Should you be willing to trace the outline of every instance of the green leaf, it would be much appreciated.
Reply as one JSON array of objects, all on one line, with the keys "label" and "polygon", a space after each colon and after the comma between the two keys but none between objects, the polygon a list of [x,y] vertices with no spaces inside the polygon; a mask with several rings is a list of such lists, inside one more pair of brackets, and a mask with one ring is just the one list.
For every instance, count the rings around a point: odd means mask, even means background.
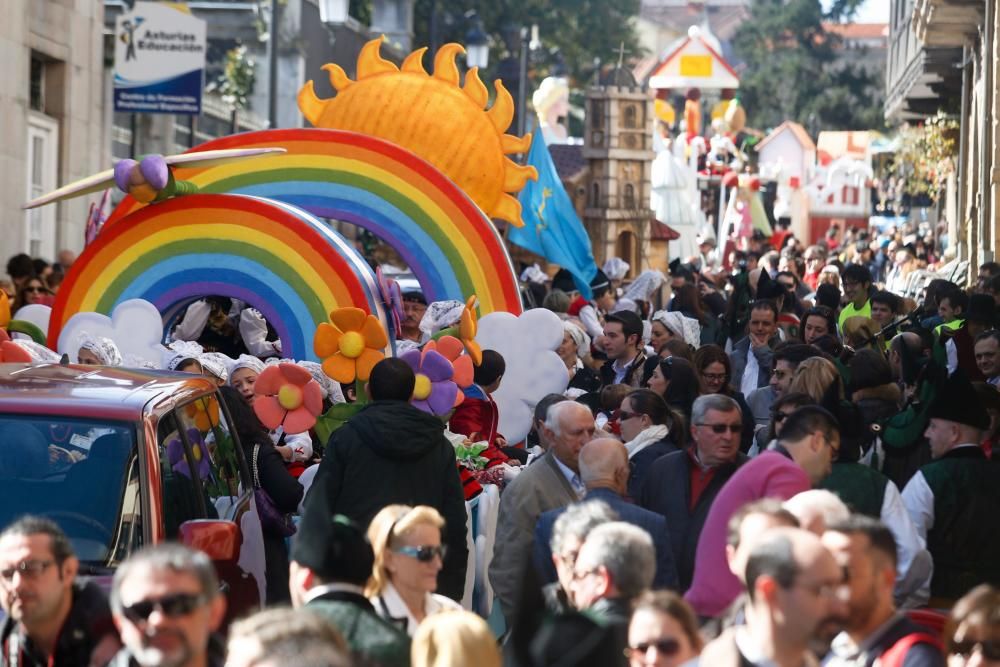
[{"label": "green leaf", "polygon": [[331,407],[328,411],[317,418],[315,429],[318,438],[321,443],[327,443],[331,435],[342,426],[349,419],[359,412],[363,406],[361,403],[338,403]]}]

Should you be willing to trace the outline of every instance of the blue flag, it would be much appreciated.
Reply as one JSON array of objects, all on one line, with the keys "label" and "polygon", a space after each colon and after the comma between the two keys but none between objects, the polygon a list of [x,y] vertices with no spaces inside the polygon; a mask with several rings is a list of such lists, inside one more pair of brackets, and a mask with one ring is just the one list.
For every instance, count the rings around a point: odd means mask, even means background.
[{"label": "blue flag", "polygon": [[538,181],[528,181],[519,196],[525,226],[520,228],[511,227],[508,234],[509,241],[533,252],[569,271],[573,275],[575,283],[581,293],[587,298],[591,297],[590,281],[596,274],[597,269],[588,235],[571,201],[562,184],[539,128],[533,135],[527,163],[537,169],[539,176]]}]

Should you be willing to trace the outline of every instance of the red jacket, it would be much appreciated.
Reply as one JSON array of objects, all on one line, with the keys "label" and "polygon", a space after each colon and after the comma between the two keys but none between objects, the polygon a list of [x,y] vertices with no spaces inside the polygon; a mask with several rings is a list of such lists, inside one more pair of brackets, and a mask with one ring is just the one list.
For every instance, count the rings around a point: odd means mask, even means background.
[{"label": "red jacket", "polygon": [[495,401],[477,386],[474,385],[465,391],[466,395],[463,401],[455,410],[449,423],[449,429],[454,433],[466,435],[474,442],[485,441],[490,445],[480,455],[490,460],[487,467],[505,462],[509,459],[496,445],[497,438],[502,437],[498,432],[498,411]]}]

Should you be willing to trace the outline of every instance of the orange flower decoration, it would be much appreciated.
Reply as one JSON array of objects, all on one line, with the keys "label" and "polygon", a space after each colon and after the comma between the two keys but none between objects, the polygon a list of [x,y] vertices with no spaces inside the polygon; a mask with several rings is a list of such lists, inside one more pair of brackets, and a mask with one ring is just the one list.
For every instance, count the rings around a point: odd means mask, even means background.
[{"label": "orange flower decoration", "polygon": [[323,402],[321,389],[308,370],[295,364],[286,363],[268,366],[258,377],[254,385],[254,392],[257,396],[253,404],[254,410],[263,425],[272,431],[281,425],[286,433],[293,434],[308,431],[316,423],[317,417],[322,413]]},{"label": "orange flower decoration", "polygon": [[314,352],[323,360],[322,367],[327,376],[341,383],[349,383],[357,379],[367,381],[374,366],[384,358],[383,349],[389,344],[386,332],[377,318],[358,308],[346,307],[333,311],[330,316],[332,323],[321,323],[318,328],[314,337]]},{"label": "orange flower decoration", "polygon": [[185,411],[188,417],[192,418],[197,429],[202,433],[206,433],[219,423],[219,406],[217,401],[213,396],[205,400],[200,400],[187,404]]},{"label": "orange flower decoration", "polygon": [[478,330],[478,323],[475,311],[476,296],[472,294],[469,298],[462,313],[459,325],[459,337],[475,366],[479,366],[482,361],[482,351],[480,346],[475,340]]},{"label": "orange flower decoration", "polygon": [[24,349],[11,341],[6,331],[0,329],[0,363],[30,363],[32,359],[31,355]]},{"label": "orange flower decoration", "polygon": [[[436,350],[452,363],[454,369],[452,379],[460,388],[466,388],[472,386],[474,379],[474,370],[472,358],[468,355],[463,355],[464,346],[462,342],[455,337],[446,335],[436,341]],[[435,341],[431,341],[427,343],[428,348]]]}]

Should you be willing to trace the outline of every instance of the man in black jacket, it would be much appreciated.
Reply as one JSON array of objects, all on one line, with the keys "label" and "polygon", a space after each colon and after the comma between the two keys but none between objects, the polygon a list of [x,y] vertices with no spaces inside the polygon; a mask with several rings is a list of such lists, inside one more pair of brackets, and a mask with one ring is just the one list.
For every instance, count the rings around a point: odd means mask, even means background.
[{"label": "man in black jacket", "polygon": [[444,422],[408,404],[415,382],[414,373],[403,360],[391,358],[379,362],[372,371],[367,388],[372,401],[331,436],[315,479],[307,496],[300,531],[323,531],[334,514],[343,514],[366,527],[382,507],[392,504],[427,505],[438,510],[446,521],[443,539],[449,550],[439,577],[439,592],[459,601],[463,596],[468,553],[466,538],[466,510],[453,447],[443,435]]},{"label": "man in black jacket", "polygon": [[107,600],[96,583],[82,584],[76,581],[79,563],[65,534],[54,522],[44,518],[25,516],[7,527],[0,535],[0,604],[7,616],[0,634],[0,665],[37,666],[57,667],[105,663],[117,649],[118,643]]},{"label": "man in black jacket", "polygon": [[[748,458],[739,451],[740,437],[738,431],[742,420],[740,408],[732,398],[719,394],[709,394],[697,398],[693,405],[691,431],[693,444],[685,451],[668,454],[656,460],[649,469],[637,502],[641,507],[658,513],[666,517],[679,578],[680,590],[686,590],[692,582],[697,544],[711,505],[722,486]],[[723,423],[733,426],[717,434],[705,423],[715,425]]]}]

